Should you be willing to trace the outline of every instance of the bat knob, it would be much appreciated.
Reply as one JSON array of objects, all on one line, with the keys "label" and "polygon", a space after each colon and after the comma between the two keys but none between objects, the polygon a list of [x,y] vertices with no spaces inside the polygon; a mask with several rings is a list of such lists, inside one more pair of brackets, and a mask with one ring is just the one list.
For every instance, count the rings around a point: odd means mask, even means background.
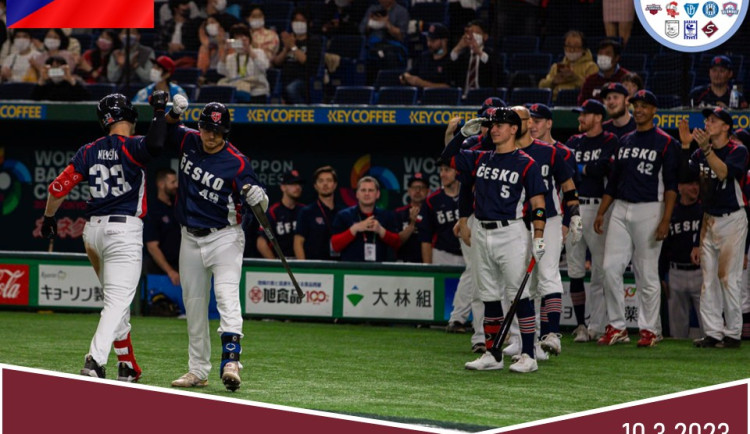
[{"label": "bat knob", "polygon": [[247,191],[253,186],[250,184],[246,184],[242,187],[241,191],[243,195],[247,193]]}]

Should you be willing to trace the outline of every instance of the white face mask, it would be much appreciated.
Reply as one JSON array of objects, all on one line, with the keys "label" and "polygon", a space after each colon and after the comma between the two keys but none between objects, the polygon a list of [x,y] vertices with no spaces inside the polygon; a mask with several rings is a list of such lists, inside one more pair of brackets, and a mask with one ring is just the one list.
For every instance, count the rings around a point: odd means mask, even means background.
[{"label": "white face mask", "polygon": [[217,36],[219,32],[219,25],[216,23],[210,23],[205,26],[206,33],[210,36]]},{"label": "white face mask", "polygon": [[291,23],[291,26],[294,34],[299,35],[301,35],[306,34],[307,30],[307,23],[305,22],[295,21]]},{"label": "white face mask", "polygon": [[227,5],[227,1],[225,0],[217,0],[214,6],[217,10],[221,11],[225,10]]},{"label": "white face mask", "polygon": [[16,38],[13,43],[14,48],[19,52],[22,52],[28,49],[30,45],[30,39],[28,38]]},{"label": "white face mask", "polygon": [[264,27],[264,18],[253,18],[249,20],[249,24],[252,30],[253,29],[258,29]]},{"label": "white face mask", "polygon": [[482,34],[478,33],[473,33],[473,37],[476,43],[480,46],[482,46],[484,42],[484,39]]},{"label": "white face mask", "polygon": [[378,30],[383,28],[386,26],[386,22],[372,19],[371,18],[368,22],[368,26],[372,29]]},{"label": "white face mask", "polygon": [[610,56],[602,55],[598,55],[597,58],[597,64],[600,69],[600,70],[607,71],[611,69],[613,65],[612,64],[612,60],[613,60]]},{"label": "white face mask", "polygon": [[62,68],[58,67],[53,67],[55,68],[50,68],[48,72],[48,76],[53,83],[58,83],[62,81],[64,77],[65,74]]},{"label": "white face mask", "polygon": [[150,78],[151,82],[156,83],[161,81],[162,79],[162,74],[161,70],[153,68],[150,71]]},{"label": "white face mask", "polygon": [[59,39],[51,38],[45,38],[44,41],[44,46],[49,50],[55,50],[59,48],[60,46],[60,41]]},{"label": "white face mask", "polygon": [[574,62],[581,58],[583,54],[583,52],[573,52],[565,51],[565,56],[570,62]]}]

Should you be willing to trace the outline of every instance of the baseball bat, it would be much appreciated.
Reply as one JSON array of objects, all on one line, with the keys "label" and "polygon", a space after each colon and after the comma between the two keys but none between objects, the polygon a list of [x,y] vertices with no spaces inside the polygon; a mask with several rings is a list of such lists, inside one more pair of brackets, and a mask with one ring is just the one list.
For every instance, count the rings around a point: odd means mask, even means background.
[{"label": "baseball bat", "polygon": [[[285,257],[277,240],[270,229],[270,223],[265,213],[262,209],[260,205],[255,205],[250,207],[255,217],[262,227],[273,248],[290,278],[293,284],[299,298],[302,299],[304,295]],[[243,195],[250,188],[249,184],[243,187]]]},{"label": "baseball bat", "polygon": [[48,252],[54,252],[54,238],[50,238],[48,246]]},{"label": "baseball bat", "polygon": [[517,307],[519,301],[533,269],[536,263],[536,259],[532,257],[523,280],[506,315],[505,316],[504,321],[501,327],[501,335],[493,344],[493,349],[499,349],[506,338],[511,326],[514,317],[516,313]]}]

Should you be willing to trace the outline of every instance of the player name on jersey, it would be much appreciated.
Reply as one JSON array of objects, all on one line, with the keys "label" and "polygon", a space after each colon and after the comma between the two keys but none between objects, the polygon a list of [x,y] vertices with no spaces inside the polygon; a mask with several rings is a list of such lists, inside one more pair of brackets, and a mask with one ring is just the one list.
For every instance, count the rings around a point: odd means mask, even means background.
[{"label": "player name on jersey", "polygon": [[224,179],[218,177],[200,167],[194,167],[193,162],[188,160],[186,154],[183,154],[180,164],[180,170],[187,175],[190,176],[193,180],[198,181],[203,185],[217,191],[221,190],[224,184]]},{"label": "player name on jersey", "polygon": [[97,159],[102,160],[119,160],[119,156],[117,150],[118,149],[102,149],[104,150],[99,150],[97,154]]},{"label": "player name on jersey", "polygon": [[701,220],[685,220],[683,221],[674,221],[670,223],[670,235],[675,235],[680,234],[686,232],[699,232]]},{"label": "player name on jersey", "polygon": [[649,161],[656,161],[658,151],[644,148],[633,147],[631,148],[620,148],[618,154],[618,159],[627,159],[627,158],[644,160]]},{"label": "player name on jersey", "polygon": [[508,169],[492,168],[488,168],[484,163],[477,169],[476,177],[491,180],[496,180],[512,184],[516,184],[520,178],[519,173]]},{"label": "player name on jersey", "polygon": [[599,159],[601,155],[602,149],[595,149],[597,150],[577,151],[576,154],[576,161],[581,162],[586,162],[595,161]]}]

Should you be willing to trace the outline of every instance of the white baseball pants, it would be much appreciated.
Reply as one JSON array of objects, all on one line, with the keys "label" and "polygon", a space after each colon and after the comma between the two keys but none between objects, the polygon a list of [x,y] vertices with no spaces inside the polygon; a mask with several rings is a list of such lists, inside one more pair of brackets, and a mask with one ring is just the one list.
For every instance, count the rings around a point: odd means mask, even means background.
[{"label": "white baseball pants", "polygon": [[680,270],[672,266],[669,271],[669,297],[668,301],[669,323],[670,337],[684,339],[689,337],[689,331],[690,327],[689,322],[691,305],[695,307],[696,312],[700,312],[699,308],[702,282],[702,274],[700,269],[692,270]]},{"label": "white baseball pants", "polygon": [[[498,221],[498,229],[485,229],[477,220],[472,237],[472,245],[477,249],[475,253],[479,292],[481,300],[485,302],[513,300],[519,288],[528,265],[529,249],[529,233],[521,219],[509,221],[508,226],[502,227]],[[522,294],[521,298],[529,298],[529,289],[528,284]]]},{"label": "white baseball pants", "polygon": [[[543,237],[545,245],[545,252],[541,259],[533,269],[529,283],[531,296],[536,299],[540,299],[546,296],[554,293],[558,293],[562,294],[563,290],[559,265],[562,246],[562,216],[558,215],[547,219],[544,231]],[[531,235],[529,238],[529,251],[531,251]]]}]

